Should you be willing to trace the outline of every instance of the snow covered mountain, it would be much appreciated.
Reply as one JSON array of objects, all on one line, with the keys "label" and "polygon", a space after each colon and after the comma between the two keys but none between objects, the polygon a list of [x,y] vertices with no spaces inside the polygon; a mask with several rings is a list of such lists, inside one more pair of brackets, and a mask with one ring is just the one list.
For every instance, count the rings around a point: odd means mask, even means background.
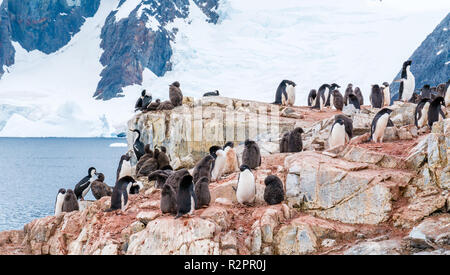
[{"label": "snow covered mountain", "polygon": [[[450,13],[445,17],[442,21],[435,29],[422,43],[419,48],[415,51],[409,59],[413,61],[411,67],[411,72],[415,75],[416,89],[418,93],[424,85],[436,86],[446,82],[450,79]],[[393,98],[398,99],[399,82],[394,82],[391,87],[391,89],[394,93]],[[401,69],[394,79],[399,79],[401,75]]]},{"label": "snow covered mountain", "polygon": [[391,79],[401,65],[448,13],[450,5],[446,0],[428,0],[425,6],[421,0],[345,0],[341,1],[287,0],[272,1],[267,0],[7,0],[0,0],[0,136],[109,136],[126,130],[125,123],[133,113],[133,106],[142,88],[152,91],[154,98],[168,99],[168,84],[178,79],[184,95],[199,97],[205,92],[217,89],[225,96],[272,102],[276,88],[282,79],[292,79],[298,84],[296,104],[305,105],[308,91],[326,82],[337,82],[343,86],[350,82],[361,87],[366,97],[369,93],[370,85]]}]

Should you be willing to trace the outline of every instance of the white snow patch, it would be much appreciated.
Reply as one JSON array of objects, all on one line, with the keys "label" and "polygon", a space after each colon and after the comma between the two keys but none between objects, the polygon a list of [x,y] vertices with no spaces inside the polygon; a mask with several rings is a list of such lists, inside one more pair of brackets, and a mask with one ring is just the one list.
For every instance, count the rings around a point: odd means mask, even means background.
[{"label": "white snow patch", "polygon": [[450,61],[448,61],[444,64],[446,65],[450,64]]},{"label": "white snow patch", "polygon": [[127,143],[113,143],[108,146],[110,147],[126,147],[128,146]]},{"label": "white snow patch", "polygon": [[117,12],[115,15],[116,22],[117,22],[125,18],[128,18],[130,14],[141,2],[141,0],[126,0],[117,10],[116,8]]}]

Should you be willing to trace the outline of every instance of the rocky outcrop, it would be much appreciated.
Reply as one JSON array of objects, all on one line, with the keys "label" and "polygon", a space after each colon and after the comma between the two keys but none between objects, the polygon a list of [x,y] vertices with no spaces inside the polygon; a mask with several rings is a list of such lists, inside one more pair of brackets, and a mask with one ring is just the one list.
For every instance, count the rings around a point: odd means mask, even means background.
[{"label": "rocky outcrop", "polygon": [[[394,105],[395,133],[403,131],[411,135],[397,135],[391,141],[377,144],[365,142],[367,122],[376,111],[368,110],[353,114],[353,118],[361,135],[354,138],[350,145],[330,150],[318,148],[297,153],[278,153],[277,140],[271,133],[272,126],[287,130],[300,125],[312,136],[305,136],[306,141],[314,139],[325,143],[323,131],[336,112],[317,112],[294,106],[288,113],[284,107],[217,97],[193,101],[186,97],[184,105],[173,110],[139,114],[130,121],[128,126],[142,129],[144,141],[154,145],[166,145],[173,159],[177,158],[178,167],[190,167],[213,143],[222,144],[230,129],[242,129],[259,143],[263,153],[261,166],[253,171],[256,181],[256,199],[253,205],[243,206],[238,204],[234,190],[238,177],[237,171],[210,183],[211,202],[208,207],[196,210],[192,216],[177,219],[160,211],[160,191],[144,178],[144,189],[137,195],[131,195],[127,210],[107,213],[102,211],[109,207],[110,201],[107,197],[95,202],[84,202],[79,211],[42,218],[25,225],[24,231],[0,232],[0,254],[126,254],[130,255],[173,254],[199,254],[222,255],[251,254],[255,255],[300,254],[449,254],[448,212],[450,197],[448,187],[449,132],[450,119],[437,123],[431,133],[423,133],[408,125],[411,105],[402,103]],[[277,175],[284,184],[287,199],[281,204],[269,206],[263,201],[264,179],[269,175]],[[198,123],[203,135],[212,139],[195,143],[185,138],[195,134],[188,127]],[[214,119],[226,117],[227,106],[235,119],[225,120],[217,135],[207,126],[220,125]],[[192,111],[195,106],[208,106],[197,113]],[[239,143],[241,137],[235,135],[228,139]],[[270,120],[263,119],[263,113],[269,113]],[[261,120],[263,127],[251,123]],[[236,151],[241,154],[242,146],[237,146]],[[129,136],[130,143],[134,140]]]}]

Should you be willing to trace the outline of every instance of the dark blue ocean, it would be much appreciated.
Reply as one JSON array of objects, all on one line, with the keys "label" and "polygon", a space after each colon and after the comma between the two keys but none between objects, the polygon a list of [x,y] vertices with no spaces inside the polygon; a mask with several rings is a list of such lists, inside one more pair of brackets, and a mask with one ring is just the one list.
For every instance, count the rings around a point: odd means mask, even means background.
[{"label": "dark blue ocean", "polygon": [[[92,166],[105,175],[105,181],[108,185],[113,186],[118,163],[121,155],[128,150],[124,147],[109,147],[114,143],[126,143],[126,139],[114,138],[0,138],[0,231],[16,229],[22,229],[25,224],[37,218],[53,215],[56,196],[59,188],[73,189],[78,182],[87,174],[88,168]],[[85,199],[94,199],[90,191]]]}]

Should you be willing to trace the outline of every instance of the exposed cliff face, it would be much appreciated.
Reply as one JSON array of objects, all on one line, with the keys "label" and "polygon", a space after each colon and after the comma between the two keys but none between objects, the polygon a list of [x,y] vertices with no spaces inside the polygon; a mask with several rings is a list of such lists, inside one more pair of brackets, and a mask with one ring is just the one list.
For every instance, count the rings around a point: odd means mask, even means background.
[{"label": "exposed cliff face", "polygon": [[[422,43],[409,59],[412,60],[411,71],[415,75],[416,90],[420,90],[425,84],[432,86],[436,86],[449,80],[450,76],[450,12],[435,29]],[[394,100],[398,98],[399,83],[392,83],[391,88],[392,97]],[[401,75],[401,70],[394,79],[399,79]],[[398,65],[401,69],[401,64]]]},{"label": "exposed cliff face", "polygon": [[[100,60],[105,67],[101,74],[102,78],[98,85],[94,96],[99,99],[107,100],[120,95],[123,87],[134,84],[142,84],[142,71],[147,68],[159,77],[163,75],[173,67],[170,61],[172,54],[171,44],[178,29],[168,26],[177,19],[186,19],[189,15],[189,11],[191,3],[187,0],[177,1],[166,1],[146,0],[128,7],[128,1],[120,1],[117,11],[113,11],[107,18],[101,34],[102,41],[101,47],[105,50]],[[215,11],[218,5],[218,0],[199,0],[193,2],[209,17],[208,22],[217,23],[218,15]],[[128,15],[123,16],[123,9],[131,9]]]},{"label": "exposed cliff face", "polygon": [[[448,229],[450,202],[450,172],[448,166],[450,158],[450,119],[437,123],[431,134],[408,126],[412,104],[396,103],[392,119],[396,125],[384,135],[390,140],[381,144],[365,143],[363,133],[374,114],[368,110],[352,116],[362,134],[354,138],[349,146],[328,150],[322,136],[334,112],[305,111],[301,108],[280,109],[280,126],[288,128],[300,121],[284,116],[300,117],[306,133],[304,138],[310,149],[304,152],[279,154],[276,142],[259,140],[260,147],[265,149],[261,167],[254,170],[257,188],[256,200],[253,206],[242,207],[237,202],[233,188],[237,183],[238,173],[232,173],[209,185],[212,199],[209,207],[196,210],[193,217],[178,219],[160,212],[160,190],[154,188],[154,182],[148,182],[143,178],[145,188],[137,195],[131,195],[128,209],[120,214],[102,212],[111,205],[108,196],[96,202],[84,202],[83,210],[35,220],[24,227],[24,231],[0,232],[0,254],[11,254],[216,254],[227,255],[246,254],[450,254]],[[169,139],[168,143],[185,138],[184,132],[169,127],[166,123],[177,124],[176,116],[187,116],[182,106],[170,111],[141,114],[129,122],[139,127],[147,137]],[[278,175],[284,184],[287,199],[281,205],[267,206],[263,199],[264,179],[269,175]],[[221,98],[205,99],[204,104],[208,104],[216,114],[224,100],[231,100],[234,107],[232,113],[242,117],[243,107],[255,111],[249,106],[268,107],[264,104]],[[250,126],[259,119],[259,114],[243,120],[223,124],[235,128],[244,121]],[[183,152],[208,149],[208,143],[186,144]],[[205,116],[205,124],[212,122]],[[236,150],[241,154],[242,145]]]}]

